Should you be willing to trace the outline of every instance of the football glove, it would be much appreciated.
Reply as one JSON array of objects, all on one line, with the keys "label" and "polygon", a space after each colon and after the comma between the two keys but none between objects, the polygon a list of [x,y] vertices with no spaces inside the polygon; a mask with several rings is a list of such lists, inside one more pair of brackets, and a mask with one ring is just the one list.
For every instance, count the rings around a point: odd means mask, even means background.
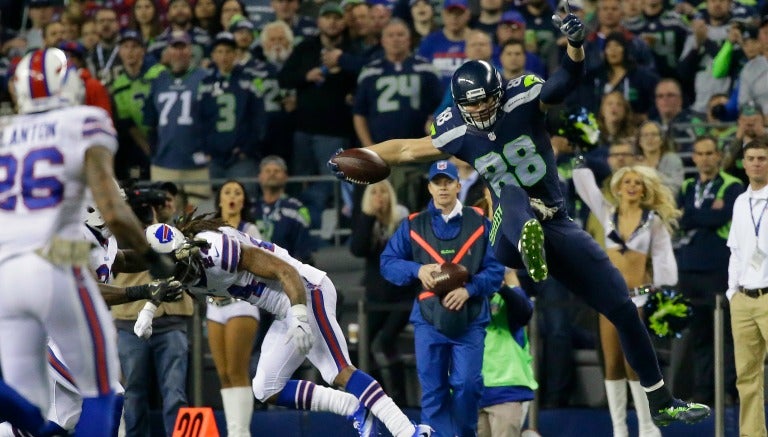
[{"label": "football glove", "polygon": [[552,23],[560,30],[562,34],[566,36],[570,45],[575,48],[579,48],[583,45],[586,34],[584,25],[578,17],[572,13],[568,13],[562,20],[558,15],[552,15]]},{"label": "football glove", "polygon": [[152,323],[154,315],[157,309],[156,305],[150,301],[146,303],[142,310],[140,312],[134,326],[134,333],[139,337],[146,340],[152,335]]},{"label": "football glove", "polygon": [[287,334],[288,339],[285,343],[292,342],[302,355],[306,355],[312,347],[313,337],[308,321],[307,308],[305,304],[298,304],[292,306],[289,310],[289,316],[288,320],[289,328]]}]

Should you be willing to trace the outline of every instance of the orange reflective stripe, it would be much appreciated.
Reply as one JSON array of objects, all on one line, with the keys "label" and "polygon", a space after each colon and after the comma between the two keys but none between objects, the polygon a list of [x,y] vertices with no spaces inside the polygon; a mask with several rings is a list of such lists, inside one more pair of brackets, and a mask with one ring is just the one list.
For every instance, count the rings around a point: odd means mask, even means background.
[{"label": "orange reflective stripe", "polygon": [[415,213],[411,213],[408,217],[409,220],[413,220],[416,216],[420,214],[420,212],[413,212]]},{"label": "orange reflective stripe", "polygon": [[442,264],[446,262],[438,252],[433,248],[419,235],[412,229],[410,232],[410,237],[432,257],[437,263]]},{"label": "orange reflective stripe", "polygon": [[418,299],[419,301],[435,296],[435,295],[433,292],[429,291],[425,291],[423,292],[422,292],[418,295]]},{"label": "orange reflective stripe", "polygon": [[458,264],[460,261],[468,251],[469,249],[480,236],[482,236],[484,231],[484,226],[481,225],[470,237],[464,244],[458,252],[454,257],[451,262]]}]

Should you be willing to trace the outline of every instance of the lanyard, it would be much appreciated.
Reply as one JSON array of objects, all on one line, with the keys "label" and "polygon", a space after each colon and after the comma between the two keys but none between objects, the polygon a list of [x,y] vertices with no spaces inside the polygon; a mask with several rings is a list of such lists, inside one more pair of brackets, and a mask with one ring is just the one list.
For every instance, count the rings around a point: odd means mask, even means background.
[{"label": "lanyard", "polygon": [[[765,203],[758,219],[756,223],[755,220],[753,210],[752,198],[749,199],[750,209],[750,217],[751,217],[755,232],[755,236],[758,237],[762,219],[768,205],[768,200],[764,200]],[[763,200],[762,198],[757,200]]]},{"label": "lanyard", "polygon": [[713,185],[714,178],[706,183],[702,190],[701,181],[697,181],[695,188],[694,197],[694,205],[697,209],[701,207],[705,199],[707,199],[710,194],[710,191]]},{"label": "lanyard", "polygon": [[118,50],[118,46],[114,46],[108,59],[105,64],[104,58],[103,47],[100,43],[96,48],[96,52],[98,60],[99,74],[104,70],[108,70],[112,65],[117,55]]}]

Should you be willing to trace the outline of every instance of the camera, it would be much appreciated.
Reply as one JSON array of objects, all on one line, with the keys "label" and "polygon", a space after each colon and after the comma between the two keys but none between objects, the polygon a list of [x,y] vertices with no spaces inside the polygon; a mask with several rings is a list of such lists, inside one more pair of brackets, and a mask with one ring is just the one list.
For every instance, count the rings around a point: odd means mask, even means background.
[{"label": "camera", "polygon": [[122,184],[125,193],[127,201],[133,211],[142,223],[146,225],[153,223],[154,219],[154,215],[153,208],[159,207],[165,204],[168,193],[175,195],[178,191],[175,185],[169,182],[154,182],[130,180]]}]

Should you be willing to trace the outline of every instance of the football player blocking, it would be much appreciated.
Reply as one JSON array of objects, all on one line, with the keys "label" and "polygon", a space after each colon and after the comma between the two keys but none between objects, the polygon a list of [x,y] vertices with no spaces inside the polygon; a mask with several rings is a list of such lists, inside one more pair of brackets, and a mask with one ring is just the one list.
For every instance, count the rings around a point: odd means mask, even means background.
[{"label": "football player blocking", "polygon": [[[349,417],[362,436],[376,435],[374,417],[380,420],[394,437],[419,437],[431,435],[431,428],[413,424],[371,376],[350,364],[346,342],[335,315],[336,289],[326,273],[291,257],[286,250],[272,243],[253,238],[216,220],[203,218],[182,221],[181,230],[165,224],[156,224],[147,228],[146,235],[152,247],[163,253],[173,253],[177,263],[176,278],[189,287],[193,293],[239,298],[275,315],[276,319],[268,330],[262,346],[262,355],[252,382],[253,395],[261,401],[297,410],[326,411]],[[344,388],[346,392],[318,385],[308,381],[288,379],[306,358],[317,368],[327,383]]]},{"label": "football player blocking", "polygon": [[[594,240],[570,220],[565,210],[552,148],[545,127],[545,112],[549,106],[557,104],[577,85],[584,72],[583,25],[576,16],[569,14],[564,19],[553,15],[553,22],[568,39],[567,53],[558,69],[547,82],[533,75],[521,76],[505,84],[493,66],[483,61],[469,61],[457,69],[451,81],[451,91],[455,104],[439,114],[431,128],[431,135],[425,138],[390,140],[367,147],[389,165],[446,158],[451,154],[469,163],[483,176],[491,191],[494,205],[493,224],[490,237],[497,259],[511,268],[526,268],[532,279],[540,282],[550,274],[567,285],[592,307],[605,316],[616,326],[627,361],[638,374],[647,395],[654,423],[664,426],[674,422],[695,423],[707,417],[711,411],[707,405],[685,402],[673,397],[663,380],[649,335],[628,295],[627,287],[621,275]],[[344,167],[332,157],[328,165],[338,178],[345,179]]]}]

